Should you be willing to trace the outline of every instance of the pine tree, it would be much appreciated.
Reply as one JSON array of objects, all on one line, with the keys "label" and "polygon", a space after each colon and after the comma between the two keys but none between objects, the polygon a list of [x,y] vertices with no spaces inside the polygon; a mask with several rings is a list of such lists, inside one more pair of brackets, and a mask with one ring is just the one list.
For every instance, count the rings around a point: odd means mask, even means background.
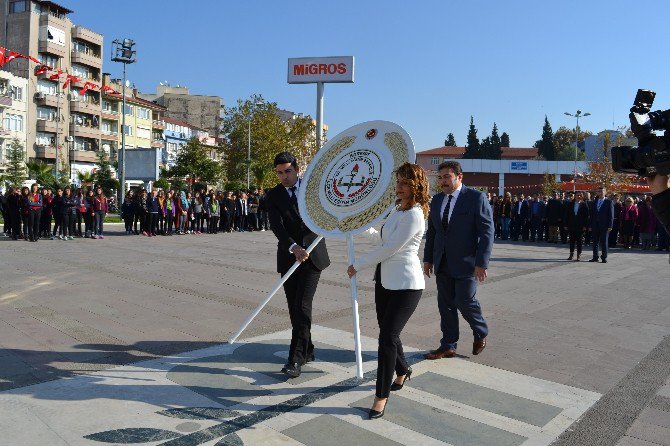
[{"label": "pine tree", "polygon": [[510,140],[509,135],[505,132],[503,132],[501,136],[501,147],[510,147]]},{"label": "pine tree", "polygon": [[7,167],[6,172],[3,176],[3,181],[11,186],[21,186],[27,178],[26,168],[24,147],[18,139],[13,139],[9,145],[7,153]]},{"label": "pine tree", "polygon": [[454,146],[456,146],[456,142],[453,133],[449,133],[446,140],[445,141],[444,145],[449,147]]},{"label": "pine tree", "polygon": [[545,114],[545,122],[543,127],[542,136],[540,140],[535,142],[534,147],[538,149],[538,156],[540,156],[547,160],[555,160],[556,156],[555,155],[553,137],[553,132],[548,120]]},{"label": "pine tree", "polygon": [[98,168],[95,174],[94,178],[96,185],[102,187],[104,194],[108,197],[112,196],[112,190],[118,190],[120,182],[114,178],[111,169],[111,165],[104,150],[100,150],[98,153]]},{"label": "pine tree", "polygon": [[501,139],[498,135],[498,131],[496,123],[494,124],[490,138],[490,147],[489,152],[487,158],[492,159],[501,159],[502,152],[501,150],[502,144]]},{"label": "pine tree", "polygon": [[477,137],[477,130],[474,124],[474,120],[472,116],[471,117],[470,125],[467,137],[467,143],[464,154],[463,158],[468,159],[476,159],[481,158],[481,152],[480,143]]}]

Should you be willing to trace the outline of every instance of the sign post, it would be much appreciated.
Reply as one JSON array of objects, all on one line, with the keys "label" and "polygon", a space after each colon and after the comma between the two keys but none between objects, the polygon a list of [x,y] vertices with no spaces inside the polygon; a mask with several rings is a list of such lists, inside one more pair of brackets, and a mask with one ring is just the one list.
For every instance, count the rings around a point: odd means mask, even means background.
[{"label": "sign post", "polygon": [[297,58],[289,58],[288,65],[287,82],[291,84],[310,83],[317,83],[316,124],[316,136],[317,148],[320,149],[323,143],[323,116],[324,94],[324,83],[354,83],[354,56],[343,56],[341,57]]}]

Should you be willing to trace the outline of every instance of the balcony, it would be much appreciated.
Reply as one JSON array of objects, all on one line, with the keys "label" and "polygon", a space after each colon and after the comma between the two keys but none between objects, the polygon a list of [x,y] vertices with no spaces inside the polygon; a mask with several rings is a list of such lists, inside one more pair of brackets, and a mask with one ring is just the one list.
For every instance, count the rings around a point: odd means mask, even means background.
[{"label": "balcony", "polygon": [[[40,132],[45,132],[54,133],[58,132],[63,133],[65,129],[65,125],[62,121],[59,126],[57,126],[56,120],[44,120],[38,119],[36,125],[36,130]],[[59,130],[57,127],[60,127]]]},{"label": "balcony", "polygon": [[71,53],[71,62],[77,64],[81,64],[96,68],[101,70],[103,62],[99,54],[97,55],[91,52],[87,53],[73,50]]},{"label": "balcony", "polygon": [[38,44],[38,51],[47,53],[55,55],[59,57],[65,57],[67,53],[66,46],[57,44],[52,41],[46,40],[40,40]]},{"label": "balcony", "polygon": [[101,111],[101,107],[99,103],[87,101],[73,100],[70,102],[71,112],[79,112],[96,115],[100,115]]},{"label": "balcony", "polygon": [[103,36],[98,33],[81,26],[73,26],[71,32],[72,38],[81,40],[92,43],[100,47],[104,46],[103,45]]},{"label": "balcony", "polygon": [[47,12],[42,12],[39,18],[39,23],[40,27],[46,25],[53,26],[59,28],[63,30],[67,29],[67,20],[66,15],[58,13],[54,11]]},{"label": "balcony", "polygon": [[101,138],[101,133],[99,127],[94,127],[82,125],[70,125],[70,132],[71,136],[89,138],[97,140]]},{"label": "balcony", "polygon": [[8,106],[8,107],[12,106],[12,97],[5,94],[0,94],[0,106]]},{"label": "balcony", "polygon": [[151,143],[151,147],[154,148],[162,148],[165,146],[165,142],[161,139],[153,139]]},{"label": "balcony", "polygon": [[84,78],[80,78],[76,81],[71,83],[73,86],[77,88],[83,88],[86,83],[88,82],[93,84],[97,86],[96,87],[98,90],[100,88],[102,84],[101,85],[100,77],[95,75],[90,75],[92,76]]},{"label": "balcony", "polygon": [[51,107],[58,108],[60,102],[60,107],[65,107],[66,99],[61,97],[60,101],[59,100],[57,95],[53,94],[48,94],[40,92],[36,92],[34,96],[35,102],[39,105]]},{"label": "balcony", "polygon": [[164,121],[160,120],[153,120],[152,123],[152,128],[157,129],[164,129],[165,125]]},{"label": "balcony", "polygon": [[118,131],[114,131],[102,130],[101,133],[101,138],[102,140],[111,141],[117,141],[118,139]]},{"label": "balcony", "polygon": [[36,145],[36,158],[47,159],[56,159],[56,151],[55,146],[48,145]]},{"label": "balcony", "polygon": [[83,162],[87,162],[94,163],[98,161],[98,152],[91,150],[83,150],[72,149],[70,152],[70,163]]},{"label": "balcony", "polygon": [[119,120],[119,114],[117,110],[106,109],[102,109],[101,113],[102,117],[102,118],[110,120],[117,121]]},{"label": "balcony", "polygon": [[4,129],[4,127],[0,126],[0,138],[2,138],[13,135],[12,134],[12,131]]}]

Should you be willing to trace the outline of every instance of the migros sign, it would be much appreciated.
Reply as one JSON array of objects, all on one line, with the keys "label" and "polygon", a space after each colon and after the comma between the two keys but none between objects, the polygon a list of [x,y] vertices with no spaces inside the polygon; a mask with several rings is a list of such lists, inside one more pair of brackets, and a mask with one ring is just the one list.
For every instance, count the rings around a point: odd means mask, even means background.
[{"label": "migros sign", "polygon": [[301,58],[291,58],[288,62],[288,83],[350,83],[354,82],[354,56],[343,56],[341,57]]}]

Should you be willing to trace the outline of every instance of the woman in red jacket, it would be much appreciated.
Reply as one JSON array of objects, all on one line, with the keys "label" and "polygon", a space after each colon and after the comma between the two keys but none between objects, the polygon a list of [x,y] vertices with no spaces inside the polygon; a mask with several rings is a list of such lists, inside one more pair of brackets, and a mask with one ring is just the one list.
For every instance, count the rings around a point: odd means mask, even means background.
[{"label": "woman in red jacket", "polygon": [[627,196],[620,216],[621,232],[624,243],[624,249],[630,249],[631,247],[634,231],[638,217],[638,210],[633,201],[632,197]]},{"label": "woman in red jacket", "polygon": [[96,194],[93,201],[94,223],[94,239],[103,239],[103,223],[108,211],[108,207],[107,198],[104,196],[102,187],[98,186],[96,189]]}]

